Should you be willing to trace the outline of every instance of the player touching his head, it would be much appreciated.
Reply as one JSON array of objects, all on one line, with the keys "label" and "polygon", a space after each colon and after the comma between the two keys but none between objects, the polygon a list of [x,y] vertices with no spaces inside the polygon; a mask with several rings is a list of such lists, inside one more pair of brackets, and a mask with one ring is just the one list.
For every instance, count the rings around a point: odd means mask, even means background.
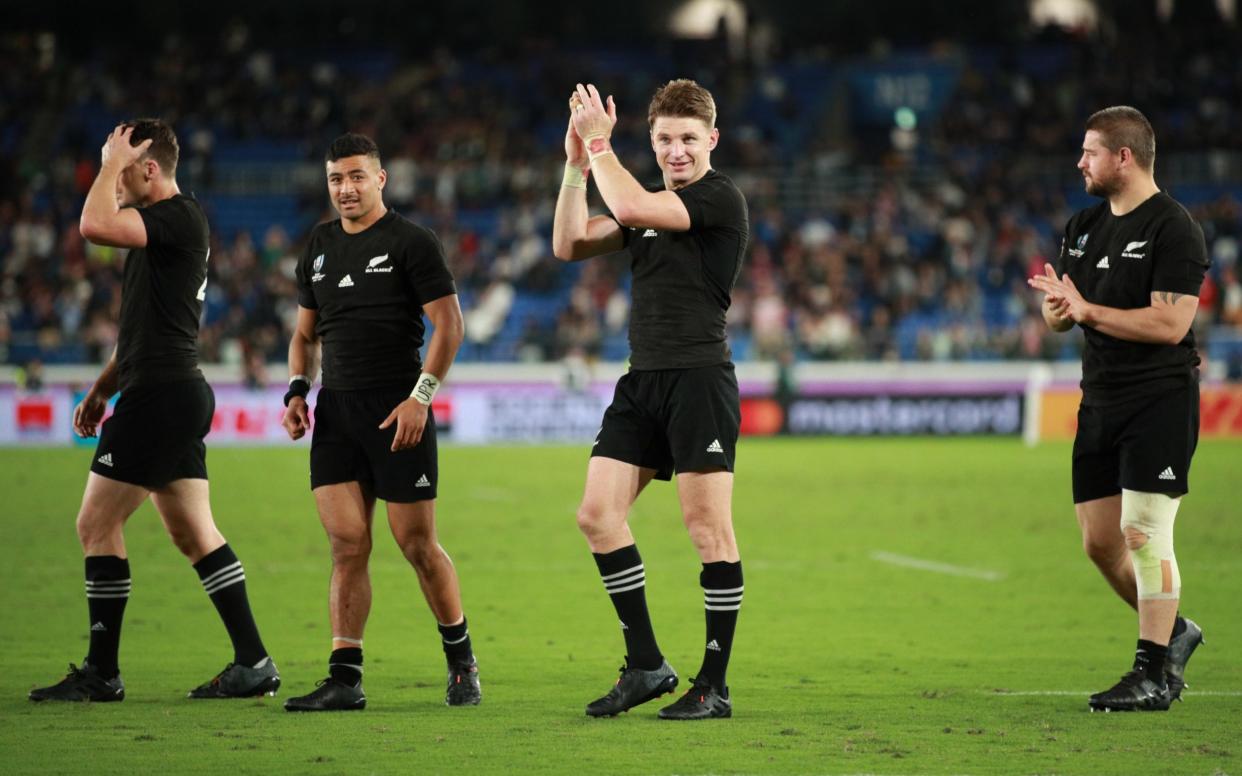
[{"label": "player touching his head", "polygon": [[[437,621],[448,666],[447,704],[457,706],[479,704],[482,694],[454,566],[437,539],[435,519],[438,473],[435,418],[430,404],[463,338],[462,312],[440,241],[433,232],[387,209],[381,197],[386,178],[375,142],[352,132],[334,140],[325,160],[328,193],[341,218],[316,226],[296,270],[299,291],[297,323],[289,348],[290,383],[283,423],[292,439],[299,439],[310,429],[309,394],[321,345],[324,381],[315,406],[310,457],[310,484],[332,554],[329,609],[332,634],[329,677],[308,695],[288,699],[288,711],[359,710],[367,704],[362,686],[364,630],[372,602],[368,565],[372,544],[372,519],[377,498],[385,500],[390,530],[415,572],[425,599]],[[424,364],[419,357],[425,331],[424,312],[435,326]]]},{"label": "player touching his head", "polygon": [[1182,693],[1186,663],[1203,638],[1199,626],[1178,614],[1180,576],[1173,546],[1174,521],[1182,496],[1188,492],[1188,475],[1199,432],[1198,356],[1191,326],[1197,309],[1199,289],[1209,264],[1203,233],[1185,209],[1154,182],[1155,137],[1148,119],[1135,108],[1117,105],[1089,117],[1079,164],[1087,192],[1106,201],[1075,214],[1067,225],[1057,267],[1049,265],[1028,283],[1044,293],[1043,315],[1050,328],[1061,333],[1077,324],[1084,330],[1082,397],[1072,461],[1073,498],[1086,552],[1122,600],[1138,611],[1139,639],[1133,668],[1113,687],[1090,697],[1091,710],[1166,710]]},{"label": "player touching his head", "polygon": [[103,423],[77,521],[77,531],[85,557],[86,593],[90,618],[89,652],[81,667],[72,666],[60,684],[31,691],[31,701],[121,701],[125,695],[118,664],[121,624],[132,585],[123,531],[126,520],[150,497],[175,545],[192,564],[232,639],[235,657],[218,676],[190,692],[190,698],[236,698],[275,693],[281,679],[261,640],[250,610],[242,565],[214,523],[210,507],[204,439],[211,427],[215,396],[198,368],[197,334],[205,295],[209,249],[208,222],[197,200],[180,192],[175,176],[179,148],[172,128],[159,119],[140,119],[117,126],[103,148],[101,169],[87,196],[80,221],[82,237],[96,244],[126,248],[118,340],[115,352],[72,416],[75,432],[82,437],[95,437],[110,397],[120,391],[114,414]]},{"label": "player touching his head", "polygon": [[[664,181],[644,189],[622,165],[610,146],[617,110],[611,97],[604,101],[594,86],[578,84],[570,100],[571,117],[565,140],[567,163],[555,213],[553,242],[556,257],[569,262],[628,249],[632,259],[631,370],[619,380],[591,454],[578,520],[621,623],[628,656],[615,687],[585,708],[588,716],[612,716],[674,690],[679,680],[657,645],[645,602],[645,568],[626,518],[641,490],[653,479],[670,480],[675,470],[683,520],[703,564],[699,579],[705,595],[706,641],[702,666],[685,696],[659,711],[662,719],[699,719],[731,716],[732,705],[725,677],[743,591],[742,568],[733,529],[731,506],[734,460],[740,420],[738,388],[724,325],[749,236],[746,200],[730,179],[711,168],[711,153],[719,140],[712,94],[691,80],[673,80],[656,91],[648,110],[650,141]],[[586,198],[587,177],[593,178],[611,214],[589,217]]]}]

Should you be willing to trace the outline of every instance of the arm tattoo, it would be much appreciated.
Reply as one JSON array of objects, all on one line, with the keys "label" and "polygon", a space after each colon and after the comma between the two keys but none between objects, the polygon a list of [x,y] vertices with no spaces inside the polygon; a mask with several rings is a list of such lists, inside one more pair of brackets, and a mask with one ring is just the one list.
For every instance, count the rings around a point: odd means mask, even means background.
[{"label": "arm tattoo", "polygon": [[1161,292],[1157,291],[1152,293],[1152,301],[1162,301],[1174,306],[1185,294],[1173,292]]}]

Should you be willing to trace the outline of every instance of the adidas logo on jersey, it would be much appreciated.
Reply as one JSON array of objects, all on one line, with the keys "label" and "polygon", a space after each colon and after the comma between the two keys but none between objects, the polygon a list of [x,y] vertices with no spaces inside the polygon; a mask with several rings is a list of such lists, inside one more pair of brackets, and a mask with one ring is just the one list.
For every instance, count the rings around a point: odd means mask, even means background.
[{"label": "adidas logo on jersey", "polygon": [[427,476],[424,474],[415,482],[415,487],[430,487],[431,484]]},{"label": "adidas logo on jersey", "polygon": [[1110,265],[1109,266],[1108,256],[1104,256],[1096,265],[1096,268],[1108,269]]},{"label": "adidas logo on jersey", "polygon": [[706,649],[719,652],[722,651],[716,639],[713,639],[706,644]]},{"label": "adidas logo on jersey", "polygon": [[383,255],[374,257],[369,260],[368,266],[365,271],[367,273],[388,273],[393,271],[393,266],[379,267],[388,260],[389,254]]},{"label": "adidas logo on jersey", "polygon": [[1134,251],[1146,245],[1148,241],[1144,240],[1145,241],[1134,241],[1127,244],[1121,255],[1126,258],[1143,259],[1146,253],[1134,253]]},{"label": "adidas logo on jersey", "polygon": [[102,464],[111,467],[113,466],[113,462],[112,457],[110,453],[106,453],[98,458],[97,461]]},{"label": "adidas logo on jersey", "polygon": [[107,629],[102,622],[95,622],[91,628],[91,632],[106,632]]},{"label": "adidas logo on jersey", "polygon": [[706,449],[707,452],[712,453],[724,453],[723,449],[718,439],[712,442]]},{"label": "adidas logo on jersey", "polygon": [[656,230],[648,228],[642,235],[644,237],[655,237],[659,235]]},{"label": "adidas logo on jersey", "polygon": [[338,284],[338,287],[341,288],[353,287],[355,285],[350,276],[351,275],[346,274],[341,280]]},{"label": "adidas logo on jersey", "polygon": [[1158,479],[1163,480],[1175,480],[1176,478],[1173,471],[1171,467],[1167,467],[1158,475]]}]

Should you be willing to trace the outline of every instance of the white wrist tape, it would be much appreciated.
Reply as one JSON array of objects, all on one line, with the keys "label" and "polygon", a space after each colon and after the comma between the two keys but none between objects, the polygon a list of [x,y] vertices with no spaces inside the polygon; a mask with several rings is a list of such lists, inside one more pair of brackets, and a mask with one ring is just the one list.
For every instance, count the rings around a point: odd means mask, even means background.
[{"label": "white wrist tape", "polygon": [[422,372],[419,377],[414,388],[409,396],[424,405],[430,405],[434,396],[440,385],[439,379],[433,374],[426,372]]}]

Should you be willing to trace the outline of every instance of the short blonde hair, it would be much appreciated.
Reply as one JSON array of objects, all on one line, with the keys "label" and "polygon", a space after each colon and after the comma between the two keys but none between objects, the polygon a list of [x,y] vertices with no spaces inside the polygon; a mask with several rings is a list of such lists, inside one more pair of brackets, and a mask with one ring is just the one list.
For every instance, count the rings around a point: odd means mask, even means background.
[{"label": "short blonde hair", "polygon": [[649,127],[653,127],[656,119],[660,117],[681,117],[696,118],[702,121],[709,130],[714,128],[717,115],[714,99],[709,91],[691,79],[677,79],[669,82],[656,91],[650,103],[648,113]]}]

